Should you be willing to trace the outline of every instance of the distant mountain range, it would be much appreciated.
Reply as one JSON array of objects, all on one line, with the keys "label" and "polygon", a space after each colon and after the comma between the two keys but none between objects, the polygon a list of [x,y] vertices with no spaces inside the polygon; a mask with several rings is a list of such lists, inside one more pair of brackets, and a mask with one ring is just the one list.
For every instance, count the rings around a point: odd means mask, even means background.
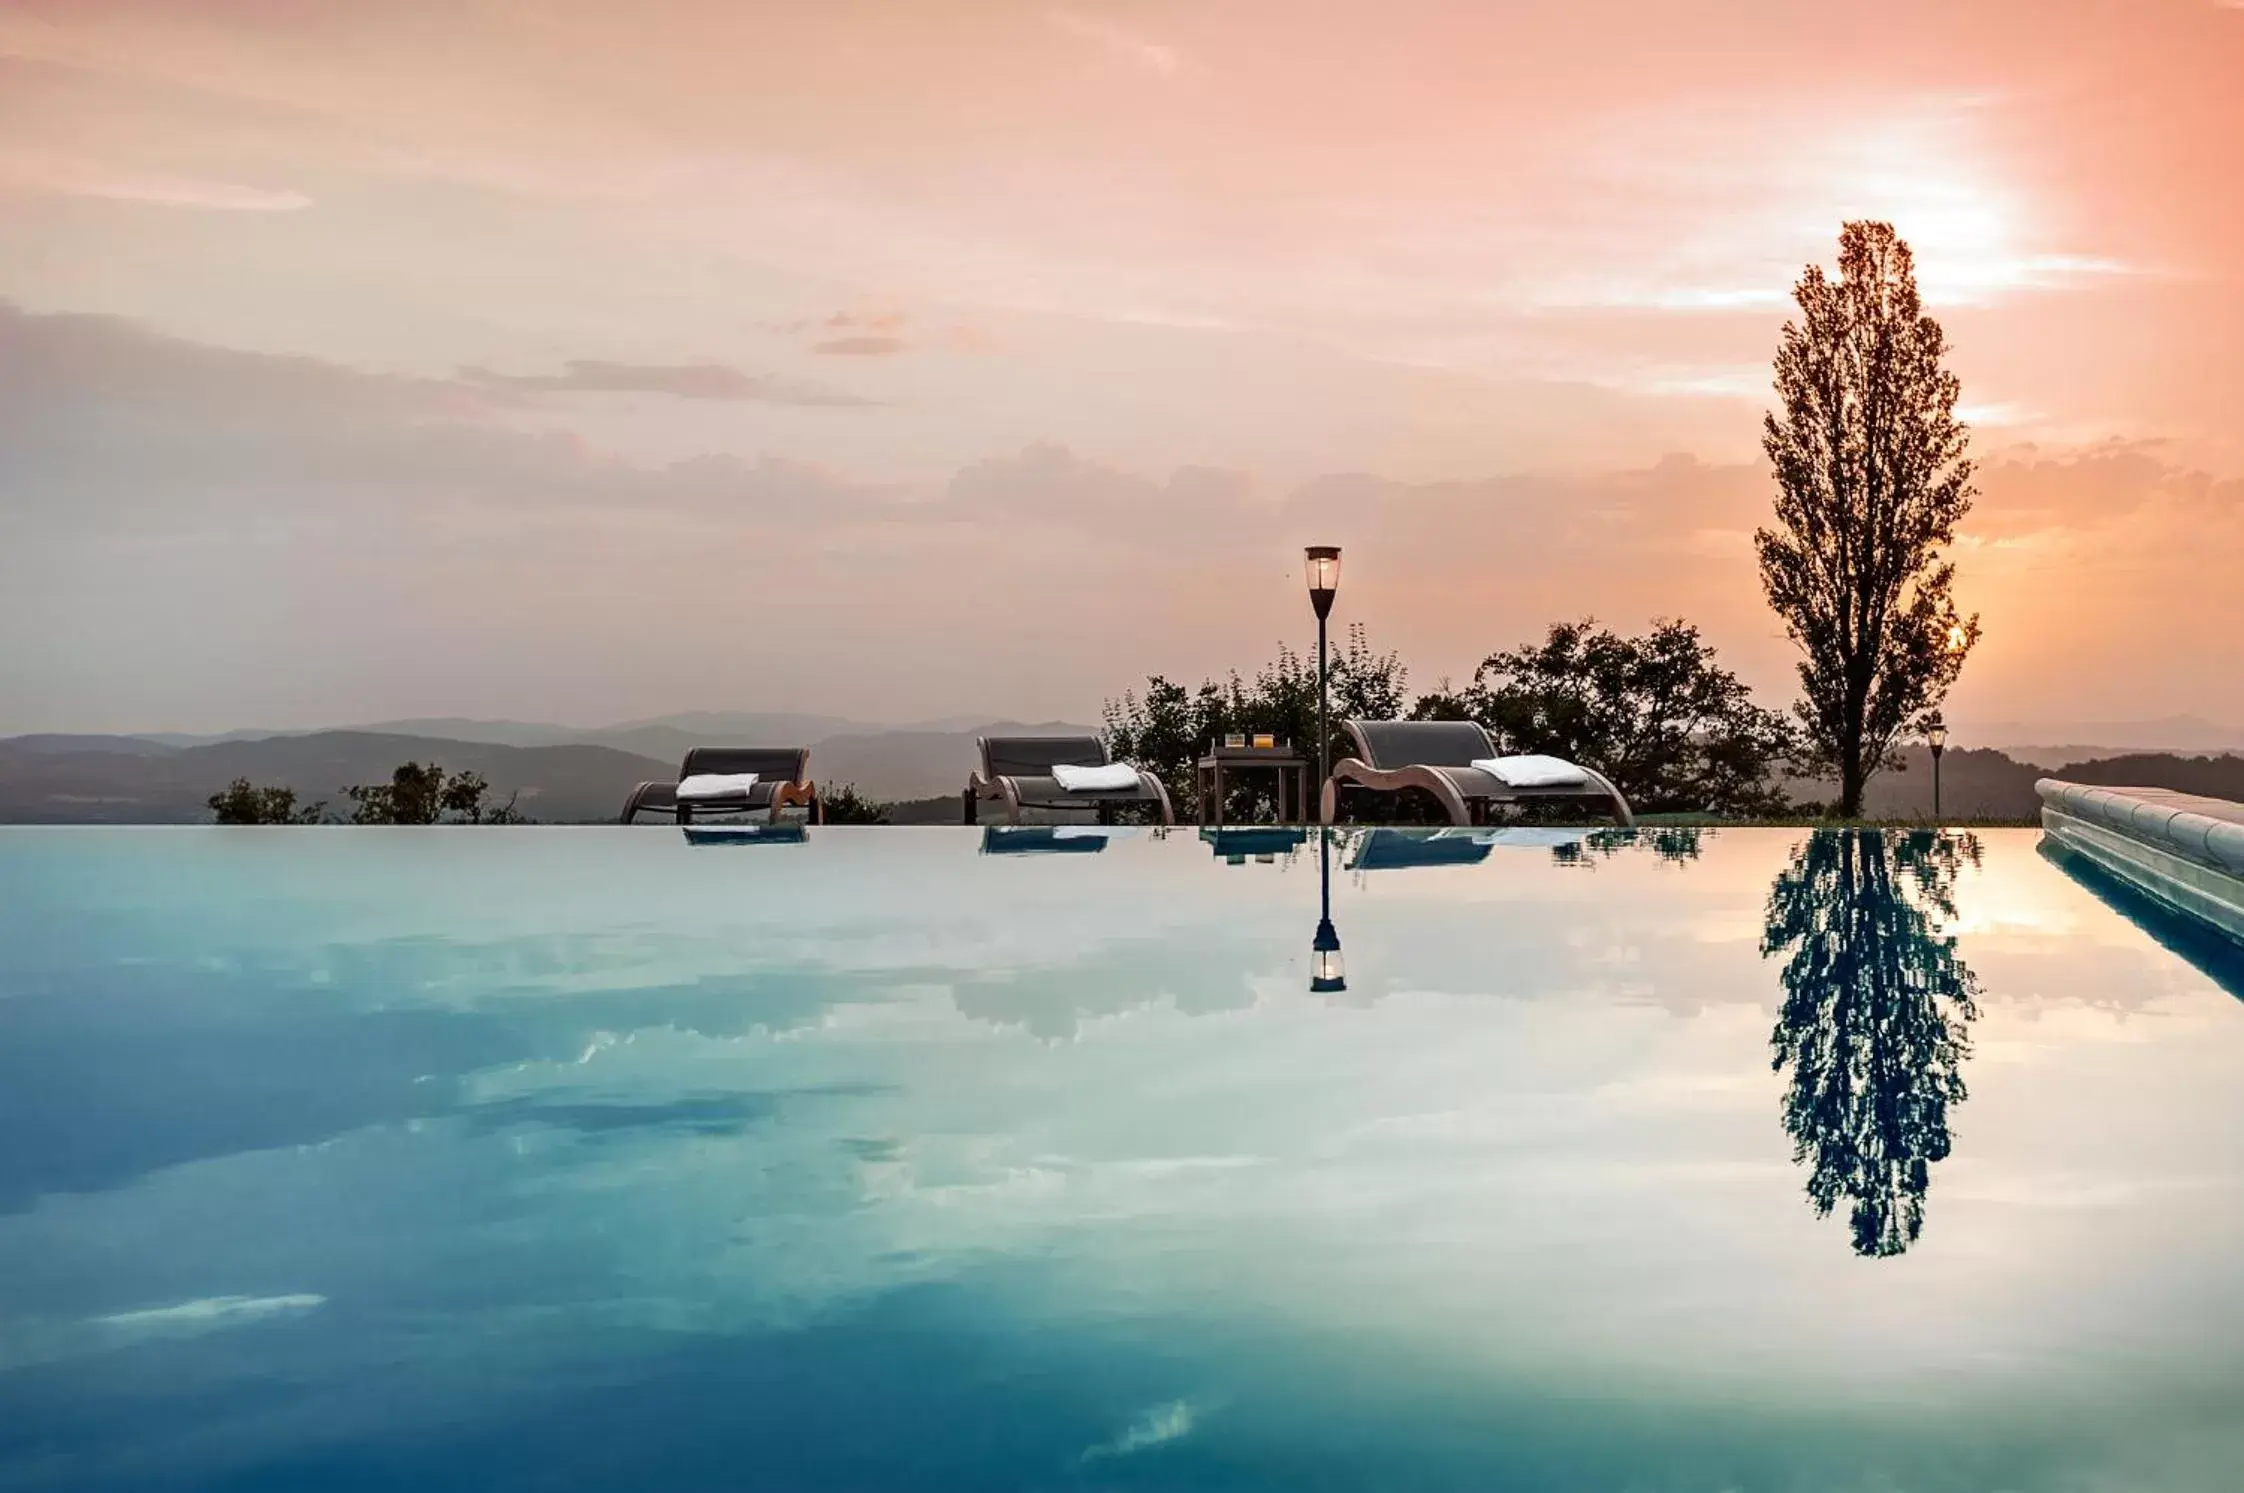
[{"label": "distant mountain range", "polygon": [[[2045,776],[2110,786],[2147,786],[2244,801],[2244,754],[2184,755],[2165,753],[2131,753],[2087,758],[2044,767],[1994,749],[1950,749],[1942,757],[1940,776],[1942,811],[1948,817],[2029,818],[2040,813],[2034,783]],[[1867,815],[1882,818],[1929,814],[1931,806],[1932,766],[1929,750],[1916,746],[1905,750],[1901,769],[1882,772],[1872,779],[1864,796]],[[1796,799],[1826,799],[1835,796],[1835,785],[1802,783],[1791,785]]]},{"label": "distant mountain range", "polygon": [[346,785],[386,782],[395,766],[410,760],[438,762],[449,771],[477,771],[489,781],[500,801],[518,793],[521,812],[543,821],[580,822],[613,818],[633,784],[674,774],[674,766],[598,745],[520,747],[388,733],[338,731],[172,747],[130,739],[34,737],[0,740],[0,821],[44,823],[192,823],[210,819],[206,799],[236,778],[295,789],[303,802],[326,801],[332,814],[347,818]]},{"label": "distant mountain range", "polygon": [[2001,749],[2019,760],[2051,765],[2093,757],[2133,753],[2216,754],[2244,751],[2244,727],[2223,725],[2193,714],[2145,720],[2078,721],[2053,723],[1997,722],[1969,728],[1958,727],[1956,735],[1963,743]]},{"label": "distant mountain range", "polygon": [[457,717],[407,718],[324,728],[281,730],[249,728],[205,735],[163,732],[133,733],[126,737],[82,737],[78,740],[136,739],[174,747],[194,747],[230,741],[341,733],[415,736],[433,739],[521,747],[579,744],[606,745],[634,751],[633,740],[762,741],[797,744],[847,732],[876,731],[884,728],[846,718],[796,713],[730,712],[690,712],[590,729],[549,723]]},{"label": "distant mountain range", "polygon": [[[898,723],[798,712],[695,711],[589,727],[499,719],[452,717],[410,718],[302,729],[244,728],[209,734],[158,732],[42,737],[44,741],[94,743],[137,741],[172,747],[194,747],[222,742],[339,732],[394,735],[523,747],[578,744],[602,745],[658,757],[674,757],[695,743],[726,741],[815,744],[841,737],[973,734],[1007,718],[973,714]],[[2009,721],[1958,724],[1953,735],[1957,746],[1998,749],[2020,760],[2046,765],[2133,753],[2212,754],[2244,751],[2244,725],[2224,725],[2195,714],[2131,720]]]},{"label": "distant mountain range", "polygon": [[295,789],[301,802],[326,801],[337,815],[347,814],[344,787],[386,781],[394,767],[411,759],[484,775],[501,800],[518,793],[521,812],[546,823],[612,820],[636,782],[673,779],[684,752],[695,744],[729,741],[811,746],[814,776],[827,787],[849,784],[887,801],[957,794],[976,762],[975,738],[985,733],[1083,734],[1092,728],[1063,723],[941,722],[899,731],[817,716],[713,714],[625,724],[592,732],[520,722],[436,719],[332,731],[204,737],[41,734],[0,739],[0,823],[189,823],[208,819],[207,798],[237,778]]},{"label": "distant mountain range", "polygon": [[[869,796],[894,802],[955,796],[976,762],[975,737],[991,733],[1087,733],[1093,728],[1063,723],[943,721],[890,729],[822,716],[732,713],[669,717],[588,731],[524,722],[429,719],[347,730],[210,737],[40,735],[0,738],[0,822],[183,823],[207,820],[206,798],[236,778],[294,788],[303,801],[325,800],[338,815],[346,811],[345,786],[386,781],[393,767],[411,759],[483,774],[502,799],[515,793],[525,814],[547,823],[611,820],[636,782],[671,779],[686,748],[699,743],[728,741],[810,745],[814,777],[830,788],[850,783]],[[2092,751],[2026,761],[2021,752],[1954,748],[1942,760],[1942,806],[1950,816],[2029,818],[2039,812],[2033,782],[2049,774],[2092,783],[2157,786],[2244,800],[2244,756]],[[1905,753],[1905,768],[1872,779],[1865,808],[1876,817],[1925,814],[1931,803],[1930,754],[1916,746]],[[1830,784],[1791,784],[1796,798],[1829,798]],[[935,804],[916,817],[949,817]]]}]

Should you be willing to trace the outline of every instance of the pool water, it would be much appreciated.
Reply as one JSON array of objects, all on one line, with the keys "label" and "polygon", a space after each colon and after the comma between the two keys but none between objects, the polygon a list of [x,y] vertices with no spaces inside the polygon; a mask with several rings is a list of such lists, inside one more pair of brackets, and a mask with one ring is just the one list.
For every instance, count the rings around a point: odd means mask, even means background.
[{"label": "pool water", "polygon": [[[2235,1489],[2244,1477],[2244,958],[2041,850],[2037,833],[1233,833],[838,829],[690,844],[673,829],[0,830],[0,1489],[540,1488]],[[1328,903],[1346,985],[1310,991],[1311,941]]]}]

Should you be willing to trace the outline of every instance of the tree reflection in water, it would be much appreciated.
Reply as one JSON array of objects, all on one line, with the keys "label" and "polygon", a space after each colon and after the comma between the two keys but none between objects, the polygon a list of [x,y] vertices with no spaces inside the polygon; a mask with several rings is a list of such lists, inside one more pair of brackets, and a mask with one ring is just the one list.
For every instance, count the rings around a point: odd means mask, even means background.
[{"label": "tree reflection in water", "polygon": [[1820,1218],[1848,1200],[1854,1249],[1864,1256],[1897,1256],[1920,1238],[1930,1165],[1949,1155],[1949,1110],[1967,1097],[1961,1069],[1969,1053],[1968,1025],[1976,1018],[1976,981],[1943,928],[1956,914],[1954,891],[1960,868],[1981,859],[1977,837],[1934,831],[1868,831],[1816,832],[1794,855],[1771,889],[1762,944],[1763,957],[1789,955],[1780,976],[1786,999],[1771,1038],[1774,1070],[1791,1072],[1783,1121],[1794,1142],[1794,1160],[1812,1167],[1806,1188]]},{"label": "tree reflection in water", "polygon": [[1695,826],[1662,825],[1625,829],[1603,829],[1590,832],[1578,844],[1554,847],[1553,858],[1563,866],[1586,866],[1640,849],[1649,849],[1662,863],[1681,866],[1697,861],[1701,855],[1702,828]]}]

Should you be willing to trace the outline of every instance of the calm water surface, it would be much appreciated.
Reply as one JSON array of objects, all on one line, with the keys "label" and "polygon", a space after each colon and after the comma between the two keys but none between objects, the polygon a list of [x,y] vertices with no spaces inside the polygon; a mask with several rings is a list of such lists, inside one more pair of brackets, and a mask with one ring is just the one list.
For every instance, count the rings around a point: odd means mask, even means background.
[{"label": "calm water surface", "polygon": [[686,844],[674,830],[0,830],[0,1488],[665,1488],[2236,1489],[2244,1466],[2244,960],[2040,852],[2037,835],[1346,835],[1330,845],[1329,897],[1348,988],[1307,989],[1323,886],[1314,839],[828,829],[791,843]]}]

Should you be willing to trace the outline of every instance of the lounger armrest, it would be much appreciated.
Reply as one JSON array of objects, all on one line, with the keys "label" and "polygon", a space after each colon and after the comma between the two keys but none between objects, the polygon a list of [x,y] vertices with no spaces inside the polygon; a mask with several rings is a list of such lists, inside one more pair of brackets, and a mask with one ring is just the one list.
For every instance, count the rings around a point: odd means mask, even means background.
[{"label": "lounger armrest", "polygon": [[1382,770],[1359,758],[1347,758],[1334,765],[1321,794],[1320,811],[1324,822],[1330,823],[1337,813],[1339,788],[1345,780],[1382,793],[1418,788],[1433,796],[1452,825],[1462,826],[1471,822],[1470,800],[1451,775],[1453,769],[1417,764]]},{"label": "lounger armrest", "polygon": [[[674,812],[675,783],[662,781],[641,781],[629,792],[618,822],[624,824],[633,823],[640,812],[651,809],[667,812]],[[666,798],[671,801],[666,803],[657,801]]]},{"label": "lounger armrest", "polygon": [[1164,784],[1152,773],[1140,767],[1137,772],[1141,790],[1149,791],[1157,805],[1164,825],[1173,825],[1175,821],[1172,805]]},{"label": "lounger armrest", "polygon": [[[1361,757],[1351,756],[1332,763],[1328,776],[1320,789],[1319,823],[1329,825],[1335,823],[1338,804],[1338,790],[1343,780],[1360,783],[1367,772],[1375,771]],[[1359,746],[1362,739],[1357,735]]]},{"label": "lounger armrest", "polygon": [[1606,777],[1595,769],[1576,764],[1594,787],[1609,797],[1613,805],[1618,823],[1622,828],[1632,828],[1636,825],[1633,810],[1619,789]]},{"label": "lounger armrest", "polygon": [[970,773],[968,792],[975,801],[999,800],[1004,804],[1008,824],[1019,824],[1020,800],[1018,787],[1012,777],[1003,774],[987,775],[979,768]]},{"label": "lounger armrest", "polygon": [[806,778],[776,785],[770,809],[771,818],[776,822],[782,809],[799,806],[809,811],[811,817],[822,822],[822,810],[815,783]]}]

